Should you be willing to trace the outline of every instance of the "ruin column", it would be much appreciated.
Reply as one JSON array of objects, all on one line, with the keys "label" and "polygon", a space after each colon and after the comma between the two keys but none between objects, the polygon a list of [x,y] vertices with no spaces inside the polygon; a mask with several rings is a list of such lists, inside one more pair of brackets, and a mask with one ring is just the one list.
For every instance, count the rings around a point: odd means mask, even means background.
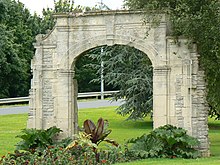
[{"label": "ruin column", "polygon": [[168,94],[169,88],[169,73],[170,69],[169,68],[165,66],[160,66],[162,67],[155,67],[153,73],[153,123],[154,121],[153,126],[155,128],[168,124],[169,124],[169,92]]},{"label": "ruin column", "polygon": [[36,36],[36,42],[34,45],[34,46],[36,50],[35,55],[32,60],[31,63],[31,67],[33,75],[33,77],[31,81],[31,88],[29,92],[30,101],[29,102],[29,111],[28,115],[27,128],[34,128],[41,129],[43,128],[42,123],[42,117],[43,119],[42,110],[42,82],[43,54],[43,49],[42,40],[43,36],[44,35],[40,34]]},{"label": "ruin column", "polygon": [[76,86],[76,82],[73,79],[74,72],[70,70],[60,70],[58,73],[57,78],[56,91],[53,92],[57,93],[55,95],[55,110],[56,126],[62,130],[63,130],[63,133],[62,133],[60,138],[65,137],[71,137],[74,135],[73,134],[77,133],[77,128],[76,130],[78,123],[77,124],[77,119],[75,116],[77,113],[77,106],[76,102],[77,92],[76,88],[73,86]]}]

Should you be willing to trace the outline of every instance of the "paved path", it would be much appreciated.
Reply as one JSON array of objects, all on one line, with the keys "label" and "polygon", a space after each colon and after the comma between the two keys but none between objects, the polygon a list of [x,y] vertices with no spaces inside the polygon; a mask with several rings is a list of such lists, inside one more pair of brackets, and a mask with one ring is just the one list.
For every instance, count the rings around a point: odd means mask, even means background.
[{"label": "paved path", "polygon": [[[95,108],[102,107],[113,106],[117,106],[121,105],[123,101],[122,100],[116,101],[118,102],[114,101],[112,102],[108,100],[97,100],[95,101],[90,101],[82,102],[78,102],[78,105],[79,109],[88,108]],[[1,108],[0,106],[0,115],[15,114],[29,113],[28,112],[28,106],[18,106],[16,107],[3,107]]]}]

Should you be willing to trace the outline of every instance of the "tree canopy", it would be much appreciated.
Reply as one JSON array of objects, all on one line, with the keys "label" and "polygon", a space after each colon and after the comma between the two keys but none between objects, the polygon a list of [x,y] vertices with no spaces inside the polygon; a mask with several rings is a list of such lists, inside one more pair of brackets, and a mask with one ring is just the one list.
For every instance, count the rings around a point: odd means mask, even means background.
[{"label": "tree canopy", "polygon": [[[101,61],[103,62],[104,78],[106,84],[110,85],[119,90],[119,93],[114,94],[114,99],[116,100],[120,99],[124,99],[124,103],[116,109],[117,113],[124,116],[128,114],[128,119],[141,119],[145,117],[152,112],[153,105],[152,98],[152,93],[153,85],[152,81],[153,76],[152,67],[150,60],[146,54],[132,47],[125,45],[116,45],[112,46],[104,46],[98,47],[88,52],[88,56],[95,61],[99,61],[98,65],[96,64],[88,64],[97,71],[99,76],[101,71],[100,65]],[[104,53],[100,54],[100,53],[102,48]],[[98,78],[97,81],[101,81]]]},{"label": "tree canopy", "polygon": [[25,8],[23,4],[19,2],[8,0],[2,0],[0,3],[0,69],[0,97],[9,97],[22,96],[27,95],[29,89],[30,67],[30,61],[33,55],[34,51],[32,44],[34,40],[34,36],[36,35],[37,31],[36,31],[30,27],[34,24],[33,19],[34,17],[31,16],[29,11]]}]

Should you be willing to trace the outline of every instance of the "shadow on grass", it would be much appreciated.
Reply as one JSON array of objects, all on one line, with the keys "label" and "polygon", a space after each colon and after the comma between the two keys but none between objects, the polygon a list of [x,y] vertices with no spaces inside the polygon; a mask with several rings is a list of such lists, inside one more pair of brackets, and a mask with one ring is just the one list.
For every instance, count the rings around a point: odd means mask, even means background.
[{"label": "shadow on grass", "polygon": [[139,121],[130,121],[124,120],[126,121],[122,121],[121,124],[126,125],[127,125],[128,128],[131,129],[129,128],[144,129],[152,129],[153,127],[153,122],[151,121],[145,121],[147,120]]},{"label": "shadow on grass", "polygon": [[208,125],[210,130],[220,130],[220,124],[216,123],[209,123]]}]

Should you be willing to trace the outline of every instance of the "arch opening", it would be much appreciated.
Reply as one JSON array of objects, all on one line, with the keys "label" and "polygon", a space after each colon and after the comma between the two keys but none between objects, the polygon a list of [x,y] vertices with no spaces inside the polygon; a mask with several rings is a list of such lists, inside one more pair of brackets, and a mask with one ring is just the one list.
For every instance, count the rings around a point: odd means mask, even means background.
[{"label": "arch opening", "polygon": [[[140,135],[152,129],[152,122],[150,118],[152,113],[153,105],[153,71],[151,62],[147,55],[141,51],[129,46],[123,45],[117,45],[111,46],[103,45],[98,47],[88,50],[79,55],[72,66],[75,74],[75,78],[77,79],[79,92],[83,92],[82,88],[89,89],[85,86],[95,86],[96,91],[91,92],[100,92],[101,82],[101,70],[104,69],[105,91],[110,90],[118,90],[120,93],[115,94],[113,100],[118,100],[118,102],[111,103],[107,100],[101,101],[104,102],[110,106],[112,106],[107,109],[108,113],[104,113],[106,108],[95,109],[99,112],[101,116],[97,116],[87,109],[78,111],[79,119],[79,126],[81,126],[83,121],[88,118],[97,121],[99,117],[102,117],[110,122],[111,126],[111,121],[115,122],[115,118],[117,118],[117,114],[115,112],[115,108],[117,111],[117,113],[122,115],[121,119],[120,124],[125,123],[124,124],[134,128],[137,127],[137,129],[141,129],[146,126],[147,130],[134,133]],[[85,77],[80,77],[80,74],[88,76],[91,75],[91,78],[85,84],[81,84]],[[127,118],[135,120],[143,118],[145,119],[142,121],[123,121]],[[97,87],[97,84],[89,84],[94,78],[99,82]],[[112,107],[113,105],[122,105],[118,108]],[[113,136],[114,138],[117,134],[114,133],[114,127],[113,129]],[[130,138],[134,135],[129,135],[131,136],[126,138]],[[87,112],[82,114],[81,111]],[[101,63],[105,64],[102,67]],[[79,107],[80,106],[80,102],[78,102]],[[97,104],[100,102],[100,99],[97,103]],[[118,103],[123,101],[123,103]],[[96,104],[95,100],[94,103]]]}]

